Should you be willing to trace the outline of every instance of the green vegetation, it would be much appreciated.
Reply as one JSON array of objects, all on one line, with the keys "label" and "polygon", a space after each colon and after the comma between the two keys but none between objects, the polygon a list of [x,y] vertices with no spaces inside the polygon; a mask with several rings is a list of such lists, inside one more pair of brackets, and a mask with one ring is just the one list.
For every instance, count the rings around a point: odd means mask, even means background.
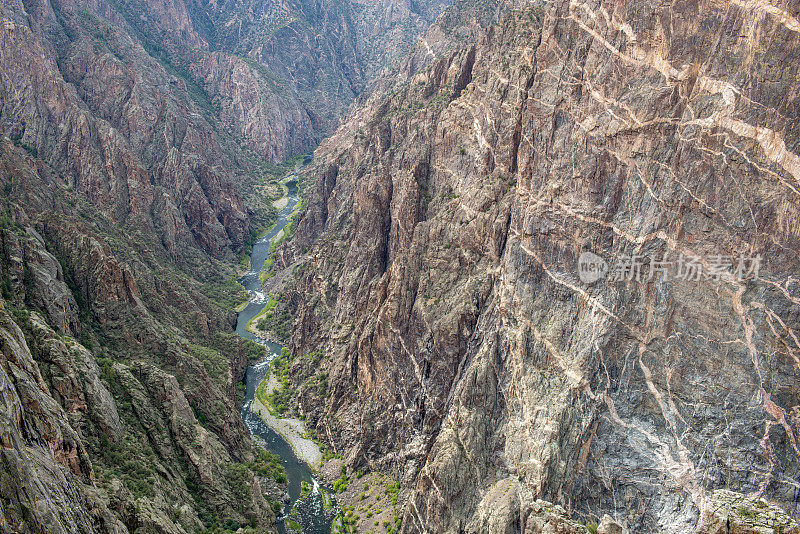
[{"label": "green vegetation", "polygon": [[192,409],[195,418],[202,427],[207,428],[208,422],[207,418],[205,414],[196,402],[190,402],[190,406]]},{"label": "green vegetation", "polygon": [[336,458],[337,460],[342,458],[341,454],[335,453],[324,444],[320,442],[316,439],[313,441],[319,446],[322,453],[322,458],[321,463],[325,463],[329,460]]},{"label": "green vegetation", "polygon": [[270,255],[265,261],[262,269],[259,274],[259,278],[262,284],[274,275],[273,269],[274,265],[274,258]]},{"label": "green vegetation", "polygon": [[283,347],[280,354],[272,361],[271,366],[273,371],[279,379],[288,377],[288,372],[292,362],[293,358],[290,351],[287,347]]},{"label": "green vegetation", "polygon": [[243,338],[232,332],[215,332],[214,337],[210,340],[209,345],[225,355],[230,355],[235,353],[240,350],[244,351],[246,362],[251,363],[259,361],[264,357],[265,353],[264,347],[253,341]]},{"label": "green vegetation", "polygon": [[[278,164],[273,164],[258,158],[254,163],[258,168],[259,172],[254,174],[251,181],[245,189],[247,193],[246,204],[252,207],[253,213],[251,217],[253,224],[253,229],[245,244],[245,251],[248,255],[254,242],[263,237],[275,226],[278,216],[278,210],[272,202],[282,197],[286,191],[285,186],[279,183],[279,177],[284,176],[308,156],[301,154]],[[271,254],[280,243],[291,236],[293,223],[284,228],[284,236],[271,247]],[[301,201],[293,212],[292,219],[294,221],[304,205]],[[298,180],[298,189],[301,196],[305,186],[304,180]]]},{"label": "green vegetation", "polygon": [[290,221],[284,229],[285,234],[280,241],[281,242],[285,240],[290,239],[293,235],[300,217],[305,208],[307,201],[304,196],[295,206],[292,213],[290,217]]},{"label": "green vegetation", "polygon": [[249,482],[252,476],[247,466],[236,462],[232,462],[225,467],[225,480],[235,499],[235,501],[244,505],[252,500],[252,495]]},{"label": "green vegetation", "polygon": [[737,512],[742,516],[751,518],[756,516],[757,515],[755,511],[744,505],[743,505],[736,508]]},{"label": "green vegetation", "polygon": [[240,303],[245,302],[249,299],[249,293],[233,278],[228,279],[219,279],[203,284],[200,289],[202,293],[219,306],[228,310],[235,310]]},{"label": "green vegetation", "polygon": [[[252,332],[258,334],[261,332],[271,332],[280,339],[287,339],[289,336],[292,322],[292,318],[285,306],[286,305],[282,305],[279,295],[271,294],[267,303],[261,311],[248,322],[247,329]],[[275,309],[280,305],[280,309]]]},{"label": "green vegetation", "polygon": [[272,373],[279,384],[272,392],[267,392],[267,386],[269,382],[270,374],[265,377],[256,389],[255,395],[264,406],[274,415],[279,417],[284,415],[289,409],[294,399],[295,393],[288,378],[289,368],[292,361],[292,357],[288,348],[284,347],[279,355],[272,362],[270,373]]},{"label": "green vegetation", "polygon": [[277,387],[269,394],[269,410],[279,416],[283,416],[288,411],[294,397],[294,392],[289,383],[285,378],[281,383],[281,387]]},{"label": "green vegetation", "polygon": [[270,505],[272,509],[274,514],[277,515],[279,514],[282,508],[282,507],[281,503],[277,501],[272,501],[268,496],[267,500]]},{"label": "green vegetation", "polygon": [[308,498],[310,494],[311,488],[310,484],[306,481],[305,480],[301,481],[301,490],[299,498],[304,499]]},{"label": "green vegetation", "polygon": [[212,348],[193,344],[189,344],[188,348],[190,354],[202,362],[207,372],[211,378],[218,382],[222,382],[226,381],[230,367],[230,360],[218,351]]},{"label": "green vegetation", "polygon": [[288,409],[294,397],[294,392],[289,381],[289,369],[293,360],[291,353],[287,347],[281,349],[281,354],[273,360],[271,368],[280,385],[269,394],[267,406],[270,408],[270,411],[278,415],[283,415]]},{"label": "green vegetation", "polygon": [[246,384],[243,382],[238,382],[235,384],[236,396],[236,406],[240,406],[243,404],[246,392]]},{"label": "green vegetation", "polygon": [[328,382],[328,375],[326,371],[321,371],[316,374],[310,379],[305,384],[315,387],[316,391],[321,398],[324,398],[327,394],[329,385]]},{"label": "green vegetation", "polygon": [[241,271],[249,271],[250,267],[251,260],[249,255],[242,253],[239,256],[239,260],[237,264]]},{"label": "green vegetation", "polygon": [[387,489],[385,491],[386,495],[390,497],[389,503],[393,506],[397,504],[397,499],[399,491],[399,483],[395,482],[388,485]]},{"label": "green vegetation", "polygon": [[130,435],[126,435],[123,442],[117,443],[108,441],[105,435],[101,435],[98,450],[102,462],[95,462],[95,468],[99,470],[99,475],[105,479],[120,478],[135,498],[149,497],[152,493],[157,474],[154,469],[157,461],[157,457],[151,447],[140,442]]},{"label": "green vegetation", "polygon": [[344,476],[336,480],[333,484],[333,488],[336,493],[343,493],[347,489],[347,485],[348,479]]},{"label": "green vegetation", "polygon": [[119,478],[135,498],[148,497],[152,495],[160,461],[146,436],[146,432],[134,407],[133,399],[108,358],[100,358],[98,361],[103,377],[108,383],[116,401],[121,421],[127,431],[121,441],[110,441],[104,433],[98,437],[86,440],[93,461],[93,466],[99,480],[108,481]]},{"label": "green vegetation", "polygon": [[255,393],[256,398],[265,406],[269,408],[268,403],[270,402],[268,394],[266,391],[267,386],[269,377],[268,373],[257,387]]},{"label": "green vegetation", "polygon": [[342,466],[342,473],[339,479],[336,480],[333,485],[333,488],[336,493],[342,493],[346,490],[348,485],[349,479],[346,474],[344,466]]},{"label": "green vegetation", "polygon": [[323,502],[323,506],[324,510],[328,511],[332,509],[334,505],[334,501],[333,499],[324,488],[320,488],[321,493]]},{"label": "green vegetation", "polygon": [[280,339],[286,340],[290,336],[293,318],[284,305],[279,310],[267,312],[256,324],[257,328],[262,331],[267,331],[271,332]]},{"label": "green vegetation", "polygon": [[249,321],[247,326],[249,330],[255,333],[262,332],[271,332],[280,339],[284,340],[288,338],[291,332],[291,327],[293,319],[286,307],[281,301],[278,295],[271,294],[268,302],[258,315],[255,316]]},{"label": "green vegetation", "polygon": [[23,237],[27,236],[27,234],[22,226],[13,220],[8,207],[0,214],[0,230],[9,231],[14,233],[19,236]]},{"label": "green vegetation", "polygon": [[285,483],[287,479],[284,468],[278,455],[265,450],[261,447],[257,447],[256,458],[247,465],[255,473],[260,476],[270,478],[279,483]]}]

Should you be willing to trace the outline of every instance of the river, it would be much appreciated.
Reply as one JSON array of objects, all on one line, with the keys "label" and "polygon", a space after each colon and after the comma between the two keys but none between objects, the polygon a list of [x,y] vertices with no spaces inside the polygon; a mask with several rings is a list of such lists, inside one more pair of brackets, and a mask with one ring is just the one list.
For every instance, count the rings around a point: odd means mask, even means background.
[{"label": "river", "polygon": [[[250,295],[250,300],[246,307],[238,314],[236,332],[241,337],[252,340],[266,347],[268,356],[266,360],[248,368],[246,372],[246,390],[244,402],[241,409],[241,415],[255,442],[270,451],[279,455],[287,475],[289,500],[284,509],[287,514],[294,508],[297,512],[304,534],[330,534],[333,511],[324,509],[322,494],[318,483],[309,467],[297,458],[291,446],[278,434],[271,429],[255,414],[250,409],[257,386],[267,374],[271,360],[280,354],[281,345],[259,339],[247,330],[247,323],[263,309],[269,297],[263,293],[259,273],[269,254],[272,238],[278,234],[290,221],[291,214],[299,199],[297,185],[291,175],[290,180],[286,183],[288,191],[287,196],[288,203],[280,210],[277,222],[268,234],[254,244],[251,254],[251,264],[250,271],[239,279],[239,283],[243,285]],[[302,481],[309,483],[313,489],[310,496],[303,500],[299,499]],[[286,514],[278,518],[278,529],[281,534],[286,532]]]}]

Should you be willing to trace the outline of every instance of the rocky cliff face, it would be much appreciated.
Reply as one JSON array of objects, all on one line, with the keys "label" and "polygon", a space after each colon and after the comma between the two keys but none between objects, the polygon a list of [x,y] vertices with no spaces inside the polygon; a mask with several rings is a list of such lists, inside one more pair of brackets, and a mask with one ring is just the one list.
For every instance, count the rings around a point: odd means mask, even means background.
[{"label": "rocky cliff face", "polygon": [[192,532],[225,524],[273,529],[274,515],[248,465],[256,453],[239,416],[234,387],[248,359],[260,355],[259,349],[243,344],[230,332],[237,295],[229,262],[244,247],[253,230],[268,221],[269,213],[260,206],[245,206],[243,187],[261,179],[258,163],[221,131],[194,85],[149,54],[108,4],[3,3],[0,30],[0,265],[3,404],[3,458],[0,473],[0,529],[4,532]]},{"label": "rocky cliff face", "polygon": [[0,472],[0,524],[4,532],[183,532],[244,526],[272,530],[274,515],[250,469],[256,452],[239,416],[234,383],[240,380],[247,362],[262,352],[231,334],[232,307],[245,297],[237,293],[232,265],[256,232],[274,221],[275,176],[282,170],[269,165],[312,148],[377,73],[405,51],[435,17],[444,2],[360,4],[347,2],[245,3],[227,6],[191,1],[32,1],[4,2],[0,8],[0,262],[3,407],[3,468]]},{"label": "rocky cliff face", "polygon": [[302,102],[318,129],[317,133],[329,133],[352,101],[363,92],[366,86],[395,60],[403,57],[419,36],[449,2],[445,0],[408,1],[346,2],[296,0],[291,2],[244,2],[233,8],[211,2],[198,2],[196,10],[205,13],[214,26],[213,42],[214,46],[254,60],[280,83],[296,92],[296,97]]},{"label": "rocky cliff face", "polygon": [[82,194],[104,215],[120,223],[147,224],[171,253],[180,256],[180,249],[196,245],[215,256],[221,256],[231,248],[241,247],[249,231],[244,207],[235,188],[232,157],[227,159],[211,124],[203,118],[198,104],[191,99],[185,83],[171,76],[131,36],[79,5],[45,3],[27,6],[20,3],[4,4],[3,15],[9,22],[0,33],[4,49],[2,87],[2,134],[57,175],[60,183]]},{"label": "rocky cliff face", "polygon": [[[4,532],[192,532],[225,522],[271,529],[275,518],[247,464],[254,459],[254,448],[238,414],[233,383],[240,378],[248,358],[258,357],[259,349],[243,345],[230,331],[231,314],[207,297],[229,298],[227,286],[199,268],[191,277],[176,269],[157,235],[147,234],[146,227],[128,224],[129,234],[119,234],[119,225],[99,211],[81,194],[63,185],[48,167],[6,138],[2,145],[0,186],[6,195],[0,220],[0,266],[2,295],[0,317],[3,444],[0,477],[0,521]],[[205,258],[209,272],[223,267],[197,247],[190,258]]]},{"label": "rocky cliff face", "polygon": [[380,72],[406,52],[450,0],[427,0],[420,2],[343,2],[298,0],[290,2],[251,2],[224,3],[190,0],[165,2],[137,1],[103,6],[91,10],[97,15],[123,27],[138,38],[152,56],[168,63],[197,86],[225,130],[249,149],[273,163],[313,148],[325,135],[331,133],[350,104]]},{"label": "rocky cliff face", "polygon": [[[2,420],[3,468],[0,486],[4,503],[0,523],[4,532],[67,532],[86,531],[127,532],[125,528],[108,509],[93,486],[93,470],[81,438],[68,421],[70,416],[80,418],[87,408],[86,399],[114,413],[114,404],[108,392],[99,382],[96,365],[81,366],[89,383],[96,387],[88,391],[68,391],[73,384],[67,380],[59,381],[65,404],[59,404],[48,394],[49,390],[27,346],[23,333],[5,311],[0,311],[0,337],[2,345],[2,369],[0,373],[3,395],[1,414]],[[119,420],[112,417],[104,421],[112,432],[119,429]],[[58,352],[63,356],[67,350]]]},{"label": "rocky cliff face", "polygon": [[[402,525],[407,532],[551,532],[531,524],[537,497],[557,503],[586,524],[608,514],[637,532],[715,531],[716,490],[728,489],[775,501],[796,516],[800,451],[797,260],[800,175],[797,62],[800,51],[800,10],[791,2],[645,2],[561,0],[504,6],[511,12],[416,73],[400,89],[373,99],[318,148],[311,172],[316,184],[292,244],[280,256],[296,273],[283,298],[296,317],[292,348],[299,353],[325,347],[328,395],[298,381],[299,410],[350,464],[392,470],[409,492]],[[608,277],[589,284],[580,279],[577,261],[583,252],[597,253],[612,265]],[[736,272],[740,256],[750,268],[760,256],[760,272]],[[625,258],[641,257],[641,275],[625,268]]]}]

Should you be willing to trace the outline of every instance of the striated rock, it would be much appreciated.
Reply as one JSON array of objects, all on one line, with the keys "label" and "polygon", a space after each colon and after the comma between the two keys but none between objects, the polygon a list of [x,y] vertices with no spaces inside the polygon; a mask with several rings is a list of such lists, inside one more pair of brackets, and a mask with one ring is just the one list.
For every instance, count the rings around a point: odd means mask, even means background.
[{"label": "striated rock", "polygon": [[707,497],[702,514],[702,525],[698,532],[713,534],[765,534],[782,533],[791,534],[800,532],[797,522],[793,519],[780,507],[763,499],[749,497],[741,494],[725,490],[717,490]]},{"label": "striated rock", "polygon": [[[0,344],[3,358],[0,370],[0,390],[6,390],[2,441],[4,459],[0,477],[0,492],[3,497],[3,517],[13,532],[126,532],[132,530],[179,533],[197,530],[203,524],[199,516],[207,512],[198,506],[207,506],[218,515],[266,529],[274,528],[274,516],[255,477],[245,466],[236,462],[220,437],[201,426],[176,379],[151,365],[138,364],[131,368],[118,362],[103,372],[111,382],[114,396],[109,391],[92,354],[71,338],[54,333],[39,316],[22,314],[27,336],[4,311],[0,310]],[[141,495],[142,471],[153,473],[146,479],[152,490]],[[247,458],[249,448],[243,443],[232,449]],[[194,497],[188,487],[194,479],[200,498]],[[119,455],[130,446],[134,454]],[[135,411],[136,419],[131,420],[129,410]]]},{"label": "striated rock", "polygon": [[503,479],[491,486],[483,497],[466,531],[467,533],[510,534],[517,532],[528,534],[586,534],[587,528],[572,520],[562,507],[540,500],[533,500],[531,491],[514,479]]},{"label": "striated rock", "polygon": [[[373,98],[317,149],[309,174],[315,185],[293,241],[280,256],[285,267],[297,261],[283,298],[296,318],[292,350],[301,354],[324,347],[328,394],[299,396],[309,424],[353,465],[367,464],[390,470],[412,490],[402,521],[404,532],[454,532],[489,521],[500,532],[515,515],[480,505],[498,479],[515,478],[535,498],[562,504],[574,517],[612,516],[635,532],[691,532],[699,526],[705,500],[720,488],[756,493],[793,511],[800,460],[796,406],[798,303],[795,283],[798,209],[797,74],[786,69],[800,50],[796,7],[787,4],[599,1],[505,4],[503,19],[442,55],[394,91]],[[578,259],[584,251],[600,255],[613,271],[624,257],[644,257],[644,275],[586,284],[579,278]],[[707,277],[648,276],[648,258],[673,262],[698,257]],[[734,276],[738,260],[762,258],[758,276]],[[728,260],[727,274],[713,269]]]},{"label": "striated rock", "polygon": [[[207,85],[212,93],[221,95],[223,112],[230,113],[234,123],[243,125],[242,132],[249,145],[260,153],[270,154],[270,145],[277,148],[278,153],[285,153],[288,146],[299,145],[309,150],[326,135],[332,132],[355,99],[366,94],[371,82],[406,53],[450,1],[444,0],[363,2],[358,0],[313,2],[303,0],[294,3],[245,1],[235,6],[200,1],[202,13],[214,28],[213,40],[221,49],[245,56],[258,67],[262,96],[271,91],[274,96],[260,99],[249,109],[236,105],[229,106],[226,102],[231,96],[243,93],[240,89],[216,93],[215,78]],[[291,135],[276,138],[282,130]],[[253,121],[247,117],[259,117]]]},{"label": "striated rock", "polygon": [[582,534],[588,530],[581,524],[571,520],[564,510],[559,506],[554,506],[544,501],[537,500],[531,507],[524,517],[524,520],[521,532],[528,534]]},{"label": "striated rock", "polygon": [[226,471],[229,467],[230,457],[224,445],[215,434],[208,431],[196,422],[192,409],[175,378],[152,366],[139,364],[133,368],[127,383],[132,384],[131,379],[138,380],[147,391],[147,396],[141,395],[138,400],[145,402],[151,398],[154,405],[142,407],[138,420],[151,422],[150,430],[160,433],[150,439],[162,439],[165,445],[171,443],[188,461],[191,476],[200,481],[203,486],[206,500],[213,506],[225,507],[227,516],[242,524],[254,524],[262,527],[274,525],[274,517],[253,474],[245,470],[242,482],[248,485],[251,502],[239,502],[238,478],[234,482]]},{"label": "striated rock", "polygon": [[629,532],[627,528],[617,522],[607,514],[604,514],[601,519],[597,529],[598,534],[628,534]]},{"label": "striated rock", "polygon": [[93,424],[111,441],[118,441],[122,438],[123,430],[114,400],[100,376],[100,370],[93,355],[84,347],[70,338],[56,335],[37,314],[32,314],[30,324],[32,328],[32,347],[38,367],[45,381],[49,386],[50,395],[57,401],[68,415],[71,427],[81,432],[84,439],[89,432],[86,425]]},{"label": "striated rock", "polygon": [[315,144],[321,134],[315,130],[323,125],[316,124],[313,112],[308,110],[292,89],[284,85],[270,86],[259,69],[266,69],[260,64],[246,61],[234,56],[212,53],[194,68],[194,72],[209,93],[217,95],[221,120],[235,129],[246,140],[250,148],[270,161],[278,162],[283,161],[296,154],[306,151]]},{"label": "striated rock", "polygon": [[[112,532],[142,529],[154,532],[192,532],[228,518],[271,531],[275,519],[247,465],[254,448],[235,406],[234,376],[239,376],[249,355],[241,344],[228,341],[231,316],[203,292],[227,294],[219,267],[201,240],[190,240],[170,248],[142,214],[129,214],[122,224],[113,209],[101,211],[88,203],[84,192],[64,186],[50,170],[7,137],[0,141],[2,190],[13,208],[3,213],[2,240],[3,295],[13,307],[35,366],[28,372],[32,386],[18,387],[23,441],[6,438],[8,460],[0,472],[3,483],[3,517],[12,532]],[[158,369],[167,389],[143,387],[130,370],[143,365]],[[225,188],[208,181],[204,199],[226,194]],[[181,273],[170,260],[196,265],[191,277]],[[16,383],[21,381],[16,362],[7,373]],[[220,241],[230,255],[231,240]],[[30,506],[38,506],[36,515],[25,511]]]},{"label": "striated rock", "polygon": [[78,307],[72,294],[67,286],[62,268],[57,259],[45,249],[43,238],[31,226],[26,229],[12,224],[0,233],[1,254],[4,278],[9,284],[8,290],[18,294],[33,307],[42,311],[61,332],[73,334],[79,333]]},{"label": "striated rock", "polygon": [[[14,3],[3,6],[3,15],[19,21],[14,30],[0,32],[4,50],[4,76],[0,86],[6,105],[2,120],[2,132],[32,157],[41,159],[60,174],[59,180],[81,193],[108,217],[121,224],[129,217],[152,217],[151,230],[161,230],[164,244],[180,247],[179,240],[186,236],[212,255],[223,255],[228,245],[241,246],[248,232],[245,214],[229,168],[219,165],[225,158],[220,141],[183,86],[138,44],[122,29],[117,29],[80,6],[69,3],[48,5],[27,19],[23,5]],[[100,15],[109,6],[96,6]]]},{"label": "striated rock", "polygon": [[[255,450],[237,410],[235,385],[253,356],[254,348],[230,339],[233,301],[238,298],[231,263],[275,214],[266,204],[279,185],[266,183],[279,172],[268,165],[309,149],[330,130],[376,74],[402,54],[437,14],[444,2],[320,3],[221,6],[182,1],[9,2],[0,6],[3,22],[0,28],[0,195],[3,199],[0,238],[3,295],[21,330],[13,332],[4,372],[15,387],[7,403],[8,434],[0,478],[0,529],[16,532],[192,532],[237,524],[273,532],[276,520],[248,466]],[[283,9],[294,10],[291,22],[282,18]]]},{"label": "striated rock", "polygon": [[95,488],[92,466],[80,437],[68,423],[68,415],[51,396],[18,326],[5,311],[0,310],[0,389],[2,401],[0,405],[2,456],[2,469],[0,473],[1,517],[4,531],[24,533],[45,532],[61,533],[82,532],[127,532],[125,526],[113,515],[104,502],[101,493]]},{"label": "striated rock", "polygon": [[[658,532],[794,530],[800,462],[797,258],[800,168],[797,111],[798,7],[789,2],[566,0],[488,4],[458,2],[414,46],[411,42],[440,14],[445,2],[241,2],[236,5],[176,1],[94,2],[4,2],[0,30],[0,181],[5,200],[1,236],[3,291],[16,316],[0,313],[2,452],[0,526],[19,532],[191,532],[229,519],[270,531],[275,520],[246,464],[254,452],[233,401],[233,378],[241,376],[245,351],[213,336],[232,319],[215,301],[231,297],[222,260],[232,260],[270,215],[242,200],[265,176],[265,164],[308,148],[337,122],[383,68],[396,69],[315,153],[310,200],[291,242],[275,255],[280,267],[293,273],[282,300],[295,318],[292,350],[323,355],[319,365],[294,365],[300,414],[351,467],[376,466],[404,483],[404,532],[584,532],[571,517],[602,518],[597,532]],[[688,279],[618,271],[618,261],[625,258],[665,259],[715,274]],[[582,281],[577,260],[590,251],[621,278]],[[760,270],[739,278],[732,272],[738,258],[762,259]]]}]

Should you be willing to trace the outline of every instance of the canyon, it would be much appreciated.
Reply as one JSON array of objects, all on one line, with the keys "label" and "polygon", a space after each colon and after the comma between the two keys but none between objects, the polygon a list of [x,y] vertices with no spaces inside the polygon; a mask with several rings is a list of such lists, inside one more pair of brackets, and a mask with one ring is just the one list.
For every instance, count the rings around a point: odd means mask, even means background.
[{"label": "canyon", "polygon": [[[276,529],[273,498],[280,497],[280,464],[255,446],[239,414],[245,368],[265,355],[262,347],[234,335],[235,307],[249,296],[234,280],[254,240],[277,219],[272,201],[283,194],[278,178],[292,165],[279,163],[314,146],[379,69],[402,51],[401,43],[435,16],[438,3],[418,4],[415,10],[376,6],[368,27],[354,27],[353,4],[276,4],[242,26],[234,39],[211,33],[216,24],[226,26],[215,6],[190,2],[14,1],[0,5],[0,211],[0,259],[2,294],[0,316],[2,464],[0,471],[0,532],[184,532]],[[285,61],[308,61],[289,76],[273,58],[291,50],[274,46],[297,34],[296,50]],[[372,42],[369,31],[396,35],[397,50]],[[251,16],[255,6],[242,6],[238,15],[227,9],[224,16]]]},{"label": "canyon", "polygon": [[[573,0],[509,5],[499,18],[464,40],[432,28],[422,44],[441,52],[427,64],[408,62],[400,85],[373,97],[317,149],[310,174],[316,185],[293,239],[279,254],[295,274],[284,290],[284,302],[295,319],[291,347],[297,355],[324,347],[328,394],[319,396],[310,370],[297,365],[295,386],[300,412],[353,468],[391,472],[408,491],[401,519],[403,532],[562,532],[541,527],[538,499],[555,503],[583,525],[598,524],[606,514],[634,532],[752,532],[732,516],[720,522],[712,519],[723,490],[776,502],[796,516],[798,495],[798,263],[798,44],[798,6],[787,2],[638,2]],[[715,260],[729,258],[724,275],[687,279],[648,275],[584,284],[578,276],[578,257],[588,250],[612,263],[623,258],[695,258],[710,272]],[[737,258],[761,258],[760,273],[745,278],[732,276]],[[791,522],[764,531],[797,531]]]},{"label": "canyon", "polygon": [[[253,244],[277,221],[283,176],[295,168],[303,206],[271,255],[263,292],[274,296],[273,334],[287,343],[280,397],[326,452],[318,476],[339,495],[338,531],[513,533],[796,533],[800,490],[800,290],[797,285],[800,211],[800,6],[788,0],[641,0],[286,2],[178,0],[14,0],[0,5],[0,268],[0,458],[0,532],[276,532],[285,485],[279,462],[252,440],[239,412],[247,367],[264,359],[264,347],[234,334],[237,306],[251,298],[238,284]],[[588,251],[607,264],[608,276],[586,282],[579,268]]]}]

